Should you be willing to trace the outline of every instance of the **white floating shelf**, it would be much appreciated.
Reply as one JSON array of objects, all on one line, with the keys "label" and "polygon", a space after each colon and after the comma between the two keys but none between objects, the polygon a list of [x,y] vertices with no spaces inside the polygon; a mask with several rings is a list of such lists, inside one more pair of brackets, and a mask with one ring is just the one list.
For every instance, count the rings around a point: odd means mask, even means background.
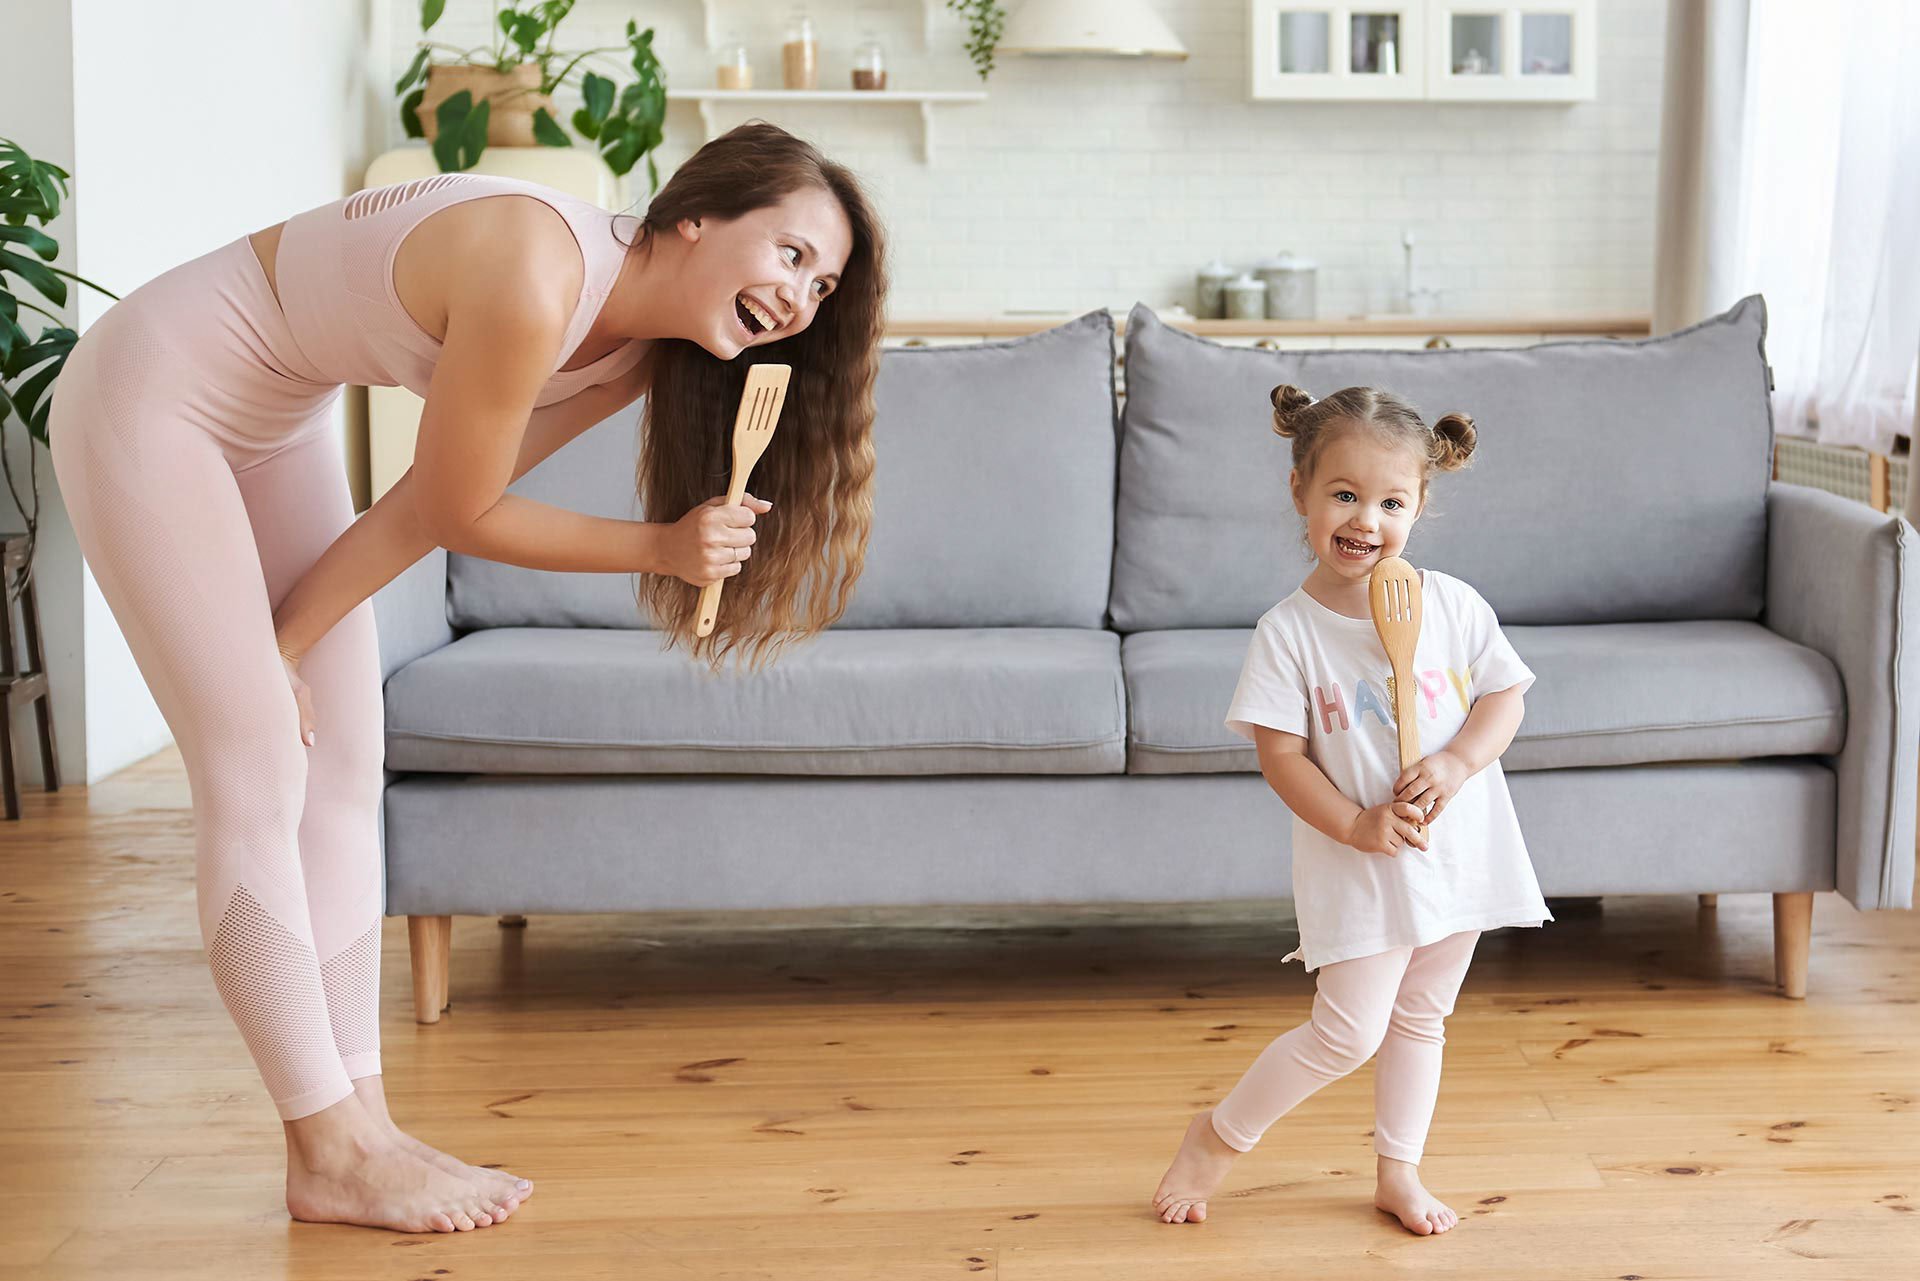
[{"label": "white floating shelf", "polygon": [[[705,39],[709,51],[717,49],[721,41],[720,21],[720,0],[701,0]],[[941,0],[921,0],[922,16],[922,44],[921,51],[925,53],[931,50],[933,30],[942,7]]]},{"label": "white floating shelf", "polygon": [[667,94],[669,101],[692,101],[699,107],[706,141],[715,136],[714,109],[716,103],[737,102],[773,102],[835,104],[909,104],[918,106],[922,122],[922,159],[931,164],[934,147],[934,107],[941,104],[968,104],[984,102],[988,95],[984,90],[909,91],[802,90],[734,90],[711,88],[707,89],[672,89]]}]

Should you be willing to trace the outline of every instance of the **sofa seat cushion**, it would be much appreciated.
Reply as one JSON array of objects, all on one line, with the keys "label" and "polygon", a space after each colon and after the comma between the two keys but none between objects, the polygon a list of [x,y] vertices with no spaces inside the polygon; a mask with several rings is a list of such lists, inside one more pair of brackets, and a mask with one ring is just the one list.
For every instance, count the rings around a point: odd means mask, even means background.
[{"label": "sofa seat cushion", "polygon": [[[1526,719],[1502,763],[1509,771],[1834,753],[1841,747],[1845,725],[1845,696],[1837,670],[1825,656],[1742,620],[1518,627],[1503,629],[1537,679],[1526,695]],[[1255,747],[1225,728],[1224,720],[1251,634],[1241,629],[1144,632],[1125,638],[1123,662],[1131,712],[1129,772],[1146,774],[1258,771]]]},{"label": "sofa seat cushion", "polygon": [[834,630],[791,648],[762,672],[713,675],[679,651],[662,652],[656,635],[623,630],[502,628],[471,633],[397,671],[386,687],[387,766],[395,770],[508,774],[701,773],[814,775],[1101,774],[1124,770],[1124,704],[1117,635],[1093,629]]}]

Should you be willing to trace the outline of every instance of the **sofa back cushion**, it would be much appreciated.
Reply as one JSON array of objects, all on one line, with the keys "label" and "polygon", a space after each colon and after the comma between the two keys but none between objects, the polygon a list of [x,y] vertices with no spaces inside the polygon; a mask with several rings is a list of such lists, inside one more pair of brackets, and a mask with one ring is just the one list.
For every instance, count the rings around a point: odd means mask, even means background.
[{"label": "sofa back cushion", "polygon": [[1758,617],[1764,593],[1767,488],[1771,472],[1772,423],[1764,349],[1765,305],[1754,295],[1715,318],[1659,339],[1556,342],[1524,349],[1266,351],[1222,346],[1170,328],[1141,306],[1129,318],[1112,611],[1119,631],[1250,626],[1275,602],[1294,590],[1312,567],[1287,490],[1291,443],[1271,432],[1270,390],[1290,382],[1320,397],[1352,384],[1378,386],[1409,400],[1429,423],[1455,409],[1473,416],[1479,445],[1466,472],[1437,475],[1405,555],[1473,583],[1507,623],[1557,624]]},{"label": "sofa back cushion", "polygon": [[[532,570],[452,553],[448,559],[448,614],[453,626],[462,632],[504,626],[647,628],[650,620],[637,603],[633,575],[561,573]],[[639,438],[640,402],[623,409],[577,437],[511,486],[508,492],[536,501],[606,518],[638,519],[640,512],[634,484]]]},{"label": "sofa back cushion", "polygon": [[[958,347],[888,350],[876,386],[874,513],[867,563],[840,627],[1101,627],[1111,579],[1116,452],[1112,374],[1114,326],[1107,312],[1094,312],[1054,329],[1010,341]],[[450,564],[450,617],[461,630],[508,626],[644,627],[629,576],[540,573],[455,555]],[[512,493],[598,515],[637,519],[634,485],[638,409],[634,406],[583,434],[513,486]]]}]

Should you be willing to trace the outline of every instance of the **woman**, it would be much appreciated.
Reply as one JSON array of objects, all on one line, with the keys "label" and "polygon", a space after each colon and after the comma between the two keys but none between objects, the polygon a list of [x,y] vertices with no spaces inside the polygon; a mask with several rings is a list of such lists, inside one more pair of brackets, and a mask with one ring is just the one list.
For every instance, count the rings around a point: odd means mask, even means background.
[{"label": "woman", "polygon": [[[636,573],[660,629],[715,666],[732,651],[759,664],[840,616],[864,561],[870,514],[872,396],[886,282],[882,232],[854,176],[785,132],[756,121],[711,142],[683,165],[639,218],[611,214],[536,184],[460,173],[359,193],[228,244],[142,285],[93,325],[71,352],[52,407],[52,457],[82,550],[182,751],[193,793],[199,914],[214,979],[282,1115],[288,1146],[287,1204],[292,1217],[418,1231],[468,1230],[504,1220],[532,1190],[528,1181],[463,1163],[403,1133],[390,1119],[380,1081],[377,1008],[383,882],[377,836],[383,757],[381,678],[370,595],[435,546],[539,570]],[[650,522],[592,518],[504,494],[511,479],[647,392],[637,489]],[[355,522],[330,408],[343,383],[408,386],[426,397],[412,470]],[[764,358],[794,366],[781,426],[757,471],[759,498],[725,506],[733,414],[747,365]],[[716,633],[695,638],[696,588],[731,577]]]}]

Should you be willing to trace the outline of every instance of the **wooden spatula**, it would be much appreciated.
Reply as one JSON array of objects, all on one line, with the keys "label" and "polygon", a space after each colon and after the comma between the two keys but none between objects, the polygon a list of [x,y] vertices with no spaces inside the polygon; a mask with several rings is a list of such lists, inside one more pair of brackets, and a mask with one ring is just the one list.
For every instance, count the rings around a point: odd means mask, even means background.
[{"label": "wooden spatula", "polygon": [[[733,453],[732,475],[726,505],[738,505],[743,501],[750,473],[770,443],[785,399],[791,374],[791,365],[767,363],[753,365],[749,370],[737,414],[732,443]],[[697,637],[707,637],[714,631],[724,582],[723,578],[703,587],[698,604]]]},{"label": "wooden spatula", "polygon": [[1394,672],[1394,696],[1400,765],[1403,771],[1421,758],[1416,709],[1417,678],[1414,665],[1422,618],[1421,581],[1415,568],[1402,557],[1389,557],[1380,561],[1371,573],[1369,585],[1370,614]]}]

